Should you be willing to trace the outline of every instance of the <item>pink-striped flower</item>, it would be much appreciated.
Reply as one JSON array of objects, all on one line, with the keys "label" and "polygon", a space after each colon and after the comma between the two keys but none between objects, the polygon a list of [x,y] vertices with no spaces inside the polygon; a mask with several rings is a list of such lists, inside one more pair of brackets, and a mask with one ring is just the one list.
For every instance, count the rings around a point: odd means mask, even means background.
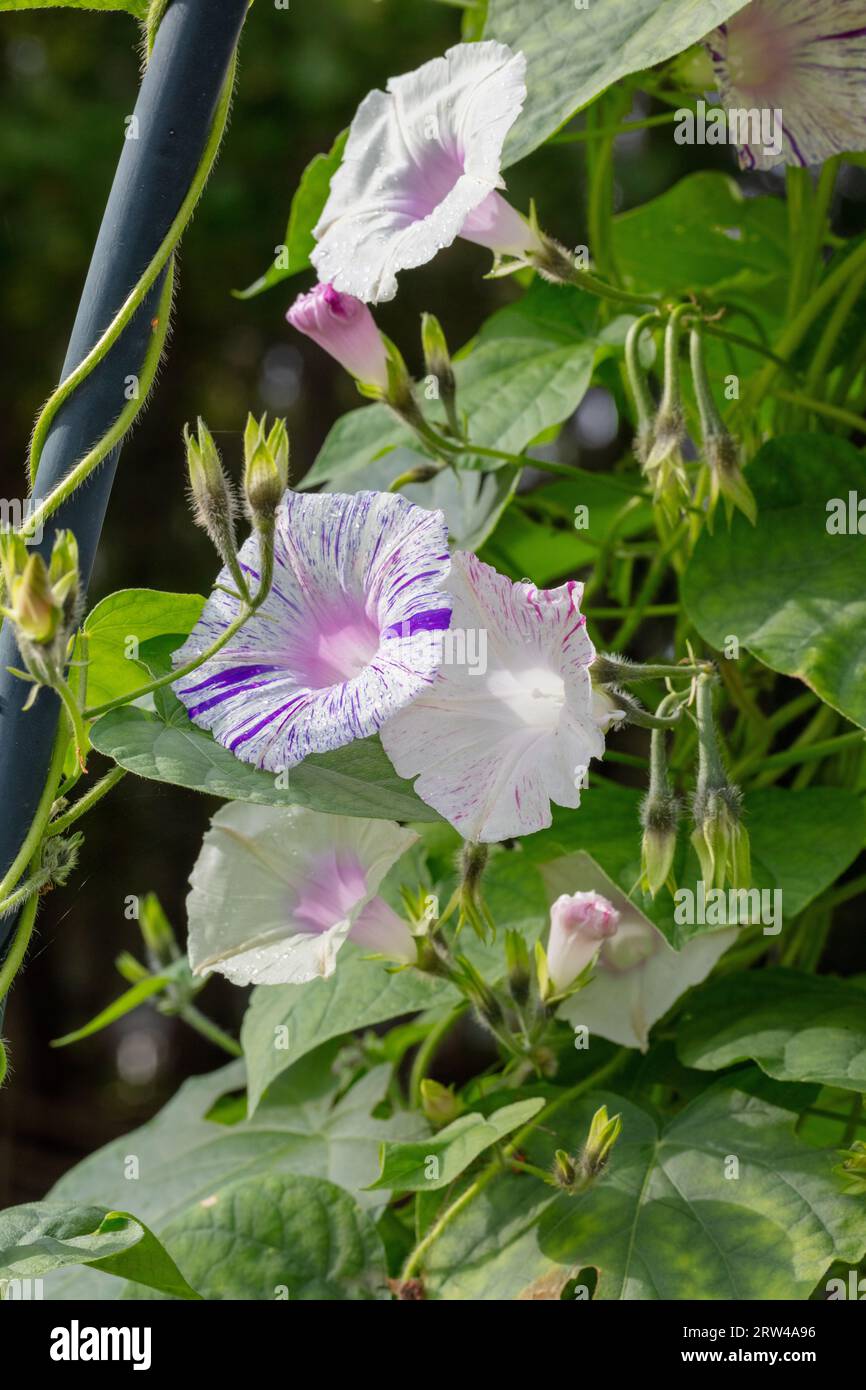
[{"label": "pink-striped flower", "polygon": [[[579,805],[581,788],[590,760],[604,755],[604,732],[619,715],[607,697],[591,685],[589,669],[596,654],[579,608],[583,585],[572,581],[554,590],[540,590],[529,582],[514,583],[469,553],[455,552],[448,587],[454,601],[452,629],[435,683],[383,726],[381,739],[399,775],[416,778],[415,791],[454,825],[467,840],[492,842],[536,831],[551,823],[551,801],[571,808]],[[486,654],[484,663],[466,657],[483,649]]]},{"label": "pink-striped flower", "polygon": [[500,195],[503,144],[525,101],[525,57],[494,41],[457,45],[413,72],[389,80],[386,93],[376,89],[367,95],[354,117],[341,166],[332,179],[328,200],[314,233],[318,244],[310,257],[322,280],[369,303],[389,300],[397,293],[397,272],[425,264],[460,235],[496,252],[519,255],[538,245],[530,226]]}]

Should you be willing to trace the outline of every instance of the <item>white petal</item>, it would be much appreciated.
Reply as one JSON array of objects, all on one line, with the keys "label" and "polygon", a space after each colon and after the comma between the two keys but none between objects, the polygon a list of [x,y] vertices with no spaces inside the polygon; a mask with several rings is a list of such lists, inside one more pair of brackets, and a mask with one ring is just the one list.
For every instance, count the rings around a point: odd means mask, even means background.
[{"label": "white petal", "polygon": [[469,839],[491,842],[535,831],[551,824],[550,800],[571,807],[579,806],[581,777],[592,758],[604,754],[604,738],[594,710],[588,667],[595,654],[578,607],[583,586],[573,583],[545,592],[528,583],[515,584],[470,554],[455,552],[448,586],[454,601],[449,642],[465,632],[467,653],[486,642],[486,671],[468,661],[449,660],[448,647],[433,686],[382,727],[382,743],[400,776],[418,778],[415,791]]},{"label": "white petal", "polygon": [[363,100],[354,119],[341,166],[332,179],[329,197],[314,233],[318,243],[311,258],[321,280],[368,302],[378,302],[395,297],[397,271],[422,265],[455,240],[469,214],[499,185],[502,145],[525,100],[525,59],[501,44],[491,41],[454,47],[414,72],[389,80],[387,93],[373,91]]},{"label": "white petal", "polygon": [[[236,983],[296,983],[332,972],[337,951],[366,904],[374,897],[386,872],[418,837],[388,821],[326,815],[297,807],[279,808],[232,801],[215,815],[190,879],[191,891],[187,900],[190,964],[196,973],[220,972]],[[343,886],[330,919],[323,917],[320,930],[310,931],[310,920],[293,916],[318,888],[314,868],[324,859],[347,860],[359,866],[357,891],[347,892]]]}]

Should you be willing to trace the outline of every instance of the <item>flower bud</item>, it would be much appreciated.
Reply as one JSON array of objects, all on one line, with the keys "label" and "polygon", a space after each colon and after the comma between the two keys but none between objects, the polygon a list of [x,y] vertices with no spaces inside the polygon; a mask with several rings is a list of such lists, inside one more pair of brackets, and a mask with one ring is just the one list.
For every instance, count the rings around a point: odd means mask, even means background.
[{"label": "flower bud", "polygon": [[518,1008],[522,1008],[528,1000],[531,980],[529,953],[525,937],[518,931],[511,929],[505,935],[505,954],[508,977],[508,986],[511,996]]},{"label": "flower bud", "polygon": [[742,473],[738,448],[735,439],[726,431],[704,435],[703,447],[710,474],[709,514],[712,515],[720,496],[724,499],[729,522],[734,508],[740,510],[754,526],[757,522],[757,504],[753,493]]},{"label": "flower bud", "polygon": [[80,587],[77,544],[71,531],[57,532],[48,566],[39,553],[30,554],[22,538],[6,532],[0,538],[0,559],[9,605],[0,610],[14,625],[22,658],[29,672],[38,683],[51,683],[52,676],[61,674],[66,661],[68,643],[79,618],[80,604]]},{"label": "flower bud", "polygon": [[149,964],[152,971],[158,973],[180,958],[181,954],[171,925],[156,894],[150,891],[141,900],[139,912],[139,926],[143,937]]},{"label": "flower bud", "polygon": [[862,1140],[855,1140],[852,1144],[850,1149],[840,1151],[843,1162],[833,1171],[845,1180],[847,1184],[843,1190],[848,1196],[866,1196],[866,1143]]},{"label": "flower bud", "polygon": [[388,392],[390,381],[386,344],[367,305],[350,295],[339,292],[331,284],[318,284],[310,292],[300,295],[285,315],[289,323],[317,343],[353,376],[366,393],[381,397]]},{"label": "flower bud", "polygon": [[458,1118],[466,1109],[465,1103],[455,1093],[453,1087],[447,1087],[430,1078],[423,1078],[420,1087],[421,1102],[423,1113],[434,1128],[442,1128]]},{"label": "flower bud", "polygon": [[235,563],[236,551],[235,524],[237,505],[234,492],[222,466],[218,450],[204,421],[199,417],[197,424],[197,436],[192,435],[188,426],[183,427],[191,499],[195,523],[207,533],[224,563],[231,566]]},{"label": "flower bud", "polygon": [[740,820],[741,792],[729,782],[722,761],[713,714],[712,677],[705,675],[698,679],[696,689],[696,717],[699,739],[699,762],[697,784],[693,802],[694,830],[691,840],[700,861],[702,877],[708,888],[722,889],[729,881],[732,887],[747,889],[751,886],[750,844],[748,835]]},{"label": "flower bud", "polygon": [[754,496],[742,474],[738,448],[721,417],[712,394],[706,363],[702,334],[699,326],[694,326],[690,338],[690,356],[693,382],[701,423],[703,449],[710,475],[709,518],[713,515],[720,495],[724,497],[729,521],[734,507],[742,511],[754,526],[757,520],[757,508]]},{"label": "flower bud", "polygon": [[585,1177],[590,1180],[598,1176],[607,1165],[611,1151],[622,1130],[622,1117],[618,1114],[609,1119],[606,1106],[602,1105],[595,1113],[592,1120],[588,1137],[581,1156],[581,1169]]},{"label": "flower bud", "polygon": [[[679,814],[679,802],[670,785],[667,768],[665,731],[655,728],[651,734],[650,779],[648,793],[641,806],[641,821],[643,828],[642,853],[642,888],[654,897],[669,879],[676,849]],[[660,711],[666,706],[663,700]]]},{"label": "flower bud", "polygon": [[51,643],[58,629],[62,611],[55,601],[47,568],[41,556],[37,552],[28,558],[23,571],[14,581],[10,589],[11,609],[6,609],[6,614],[14,624],[19,637],[38,645],[47,645]]},{"label": "flower bud", "polygon": [[605,940],[615,935],[621,916],[607,899],[596,891],[562,894],[552,905],[550,916],[550,932],[547,949],[547,967],[551,983],[558,994],[575,986],[592,965]]},{"label": "flower bud", "polygon": [[259,531],[270,531],[273,527],[276,513],[285,491],[280,463],[270,445],[270,440],[264,437],[263,420],[257,429],[250,416],[245,435],[244,496],[249,518]]},{"label": "flower bud", "polygon": [[559,1149],[555,1151],[552,1171],[553,1183],[568,1192],[573,1190],[577,1181],[578,1169],[575,1161],[565,1150]]},{"label": "flower bud", "polygon": [[427,374],[435,377],[439,387],[439,395],[444,406],[451,431],[459,435],[461,432],[456,410],[456,384],[446,339],[439,320],[432,314],[425,312],[422,316],[422,344]]}]

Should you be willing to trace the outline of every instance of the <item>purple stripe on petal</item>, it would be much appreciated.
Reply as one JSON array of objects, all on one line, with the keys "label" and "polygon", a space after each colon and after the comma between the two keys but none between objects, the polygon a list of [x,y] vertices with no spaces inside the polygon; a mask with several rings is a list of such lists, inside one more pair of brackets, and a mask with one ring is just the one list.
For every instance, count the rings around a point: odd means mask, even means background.
[{"label": "purple stripe on petal", "polygon": [[242,683],[254,676],[272,672],[281,669],[274,664],[253,664],[228,668],[208,677],[203,681],[195,685],[185,687],[181,693],[185,695],[196,693],[204,689]]}]

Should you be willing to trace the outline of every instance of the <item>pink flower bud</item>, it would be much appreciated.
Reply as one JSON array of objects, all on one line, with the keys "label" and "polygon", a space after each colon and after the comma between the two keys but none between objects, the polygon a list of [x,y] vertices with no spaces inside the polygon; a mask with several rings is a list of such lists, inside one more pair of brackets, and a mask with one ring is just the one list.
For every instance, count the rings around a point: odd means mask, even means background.
[{"label": "pink flower bud", "polygon": [[552,905],[550,933],[547,950],[549,976],[557,992],[568,988],[592,961],[605,942],[616,934],[621,916],[607,898],[594,891],[560,895]]},{"label": "pink flower bud", "polygon": [[317,343],[361,383],[378,388],[384,392],[388,386],[387,354],[381,334],[367,305],[350,295],[341,293],[328,284],[319,283],[309,292],[299,296],[287,312],[287,320],[294,327]]}]

